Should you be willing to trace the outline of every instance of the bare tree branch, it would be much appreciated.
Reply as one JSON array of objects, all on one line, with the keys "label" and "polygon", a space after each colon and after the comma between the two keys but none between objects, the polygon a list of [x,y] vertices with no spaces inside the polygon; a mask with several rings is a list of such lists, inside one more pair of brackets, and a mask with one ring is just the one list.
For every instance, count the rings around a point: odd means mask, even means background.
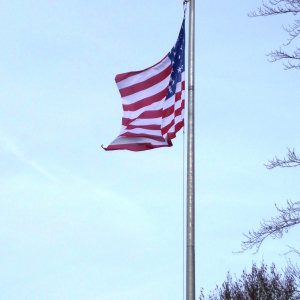
[{"label": "bare tree branch", "polygon": [[[253,11],[247,14],[250,17],[271,16],[283,14],[293,14],[295,17],[300,11],[300,0],[268,0],[268,5],[263,1],[261,7],[258,7],[257,11]],[[267,55],[271,57],[270,62],[274,62],[282,59],[287,60],[287,63],[283,63],[285,70],[294,69],[300,69],[300,64],[294,63],[294,60],[300,60],[300,48],[296,48],[296,50],[291,54],[286,53],[285,51],[279,50],[275,50]],[[289,34],[289,38],[287,43],[283,45],[288,47],[293,40],[299,36],[300,32],[300,20],[295,19],[292,24],[287,27],[283,27],[285,31]]]},{"label": "bare tree branch", "polygon": [[288,152],[287,154],[287,158],[285,158],[282,160],[278,158],[275,155],[275,158],[271,160],[269,160],[269,164],[265,164],[264,166],[268,169],[272,169],[276,167],[282,167],[280,168],[289,167],[296,167],[300,165],[300,157],[295,154],[295,149],[291,150],[290,148],[287,148]]},{"label": "bare tree branch", "polygon": [[288,54],[280,49],[279,51],[277,50],[273,51],[266,56],[271,56],[270,62],[275,62],[282,59],[288,59],[288,63],[284,63],[285,69],[286,70],[294,68],[296,69],[300,69],[300,61],[299,64],[294,64],[290,63],[289,59],[296,60],[300,60],[300,48],[296,48],[296,50],[292,53],[294,54]]},{"label": "bare tree branch", "polygon": [[[300,252],[296,249],[294,247],[288,246],[289,249],[291,249],[283,254],[283,255],[287,255],[291,253],[294,253],[300,256]],[[299,274],[300,276],[300,273]]]},{"label": "bare tree branch", "polygon": [[249,249],[255,248],[255,253],[257,253],[262,243],[266,238],[271,237],[274,239],[282,237],[284,233],[286,233],[294,226],[300,223],[300,201],[295,202],[287,201],[287,207],[279,209],[275,203],[276,208],[280,214],[276,217],[269,220],[263,220],[260,224],[260,228],[256,231],[249,232],[248,234],[244,234],[247,240],[242,242],[242,250],[237,253],[241,253]]},{"label": "bare tree branch", "polygon": [[293,24],[288,27],[283,27],[285,31],[289,33],[290,37],[287,44],[283,44],[286,46],[287,46],[299,35],[300,31],[300,20],[295,20]]},{"label": "bare tree branch", "polygon": [[269,4],[264,3],[266,2],[262,2],[262,7],[258,7],[258,12],[255,11],[248,13],[249,18],[250,17],[269,16],[288,13],[291,13],[295,15],[300,12],[300,1],[298,0],[278,0],[280,1],[273,0],[269,0]]}]

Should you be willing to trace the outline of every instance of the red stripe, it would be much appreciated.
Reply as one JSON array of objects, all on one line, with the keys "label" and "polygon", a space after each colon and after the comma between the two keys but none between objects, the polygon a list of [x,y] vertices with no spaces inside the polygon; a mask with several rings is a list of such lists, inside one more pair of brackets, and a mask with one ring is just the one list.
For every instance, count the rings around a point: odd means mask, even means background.
[{"label": "red stripe", "polygon": [[184,125],[184,120],[183,120],[179,122],[175,125],[175,133],[177,133]]},{"label": "red stripe", "polygon": [[163,59],[154,65],[150,67],[140,71],[136,71],[124,73],[116,75],[115,79],[116,83],[117,83],[132,76],[139,74],[152,68],[161,63],[167,56],[167,54]]},{"label": "red stripe", "polygon": [[121,135],[118,136],[121,137],[140,137],[149,138],[160,142],[164,142],[165,141],[163,137],[142,133],[136,134],[131,132],[127,132]]},{"label": "red stripe", "polygon": [[158,110],[146,111],[141,114],[138,118],[141,119],[146,119],[157,118],[162,117],[162,109],[160,109]]},{"label": "red stripe", "polygon": [[162,109],[158,110],[152,111],[146,111],[144,112],[136,118],[132,119],[128,118],[122,118],[122,125],[126,126],[127,125],[131,122],[138,119],[149,119],[162,117]]},{"label": "red stripe", "polygon": [[165,98],[167,94],[168,88],[166,87],[165,89],[158,93],[154,95],[143,99],[136,102],[132,104],[127,105],[123,104],[123,110],[126,111],[135,111],[146,106],[148,106]]},{"label": "red stripe", "polygon": [[174,117],[176,117],[180,115],[181,115],[182,111],[182,107],[179,107],[179,108],[175,110]]},{"label": "red stripe", "polygon": [[174,119],[168,124],[168,125],[161,129],[162,135],[166,134],[173,125],[175,124]]},{"label": "red stripe", "polygon": [[175,102],[176,102],[180,100],[182,95],[182,91],[178,92],[175,94]]},{"label": "red stripe", "polygon": [[176,133],[184,126],[184,122],[182,121],[178,123],[175,126],[175,132],[171,132],[167,134],[167,139],[168,141],[175,138],[176,137]]},{"label": "red stripe", "polygon": [[[163,118],[165,118],[169,116],[173,113],[174,113],[174,108],[175,106],[173,105],[163,111]],[[175,98],[175,102],[179,101],[181,98],[181,92],[177,92],[179,93],[176,93]],[[175,112],[175,116],[179,115],[181,113],[177,114],[179,113],[176,114],[176,111],[178,111],[180,108],[180,113],[181,111],[184,107],[184,99],[183,101],[183,108],[181,103],[181,107],[179,107]]]},{"label": "red stripe", "polygon": [[136,152],[141,151],[150,150],[156,148],[166,147],[170,147],[173,145],[171,141],[168,141],[168,145],[153,145],[150,143],[144,143],[128,144],[110,145],[106,148],[103,147],[103,145],[101,146],[104,150],[108,151],[117,150],[127,150]]},{"label": "red stripe", "polygon": [[174,132],[170,132],[172,133],[168,133],[167,136],[167,140],[170,140],[175,138],[176,137],[176,133]]},{"label": "red stripe", "polygon": [[142,129],[156,130],[160,130],[161,128],[161,126],[159,125],[129,125],[125,128],[128,130],[139,128]]},{"label": "red stripe", "polygon": [[167,68],[160,73],[142,82],[140,82],[119,90],[122,98],[144,90],[149,88],[157,84],[162,81],[166,78],[171,74],[171,68],[170,64]]},{"label": "red stripe", "polygon": [[171,106],[163,111],[163,118],[165,118],[169,116],[174,113],[174,105]]},{"label": "red stripe", "polygon": [[122,118],[122,124],[123,126],[127,126],[132,120],[133,119],[127,118]]},{"label": "red stripe", "polygon": [[185,81],[182,81],[181,84],[181,89],[184,90],[185,90]]}]

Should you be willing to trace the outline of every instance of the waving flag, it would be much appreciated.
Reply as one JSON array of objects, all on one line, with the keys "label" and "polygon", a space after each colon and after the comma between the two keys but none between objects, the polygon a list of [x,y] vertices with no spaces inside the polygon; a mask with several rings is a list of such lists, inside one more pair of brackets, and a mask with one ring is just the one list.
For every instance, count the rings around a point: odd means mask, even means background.
[{"label": "waving flag", "polygon": [[104,149],[107,150],[120,150],[141,151],[161,147],[168,147],[172,146],[171,140],[176,137],[176,133],[184,126],[184,110],[185,88],[185,19],[183,21],[179,35],[176,43],[168,54],[159,62],[151,67],[141,71],[130,72],[117,75],[115,79],[118,88],[122,99],[123,110],[122,127],[119,136]]}]

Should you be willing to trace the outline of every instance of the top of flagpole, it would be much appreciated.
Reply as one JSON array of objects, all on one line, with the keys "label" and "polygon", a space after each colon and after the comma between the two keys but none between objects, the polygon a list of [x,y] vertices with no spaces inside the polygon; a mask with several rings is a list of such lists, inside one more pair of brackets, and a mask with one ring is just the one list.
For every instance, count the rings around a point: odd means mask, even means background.
[{"label": "top of flagpole", "polygon": [[190,0],[183,0],[184,16],[187,8],[188,1],[189,3],[190,1]]}]

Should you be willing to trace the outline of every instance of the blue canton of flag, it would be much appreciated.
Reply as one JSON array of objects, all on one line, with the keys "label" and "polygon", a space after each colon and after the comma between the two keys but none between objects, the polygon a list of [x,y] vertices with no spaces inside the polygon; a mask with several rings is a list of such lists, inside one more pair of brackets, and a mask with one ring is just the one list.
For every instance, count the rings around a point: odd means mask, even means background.
[{"label": "blue canton of flag", "polygon": [[183,21],[177,42],[176,43],[168,54],[168,56],[171,61],[172,70],[171,71],[171,76],[168,91],[166,98],[166,100],[167,100],[175,94],[176,90],[176,84],[181,81],[181,73],[185,71],[185,20],[183,20]]}]

